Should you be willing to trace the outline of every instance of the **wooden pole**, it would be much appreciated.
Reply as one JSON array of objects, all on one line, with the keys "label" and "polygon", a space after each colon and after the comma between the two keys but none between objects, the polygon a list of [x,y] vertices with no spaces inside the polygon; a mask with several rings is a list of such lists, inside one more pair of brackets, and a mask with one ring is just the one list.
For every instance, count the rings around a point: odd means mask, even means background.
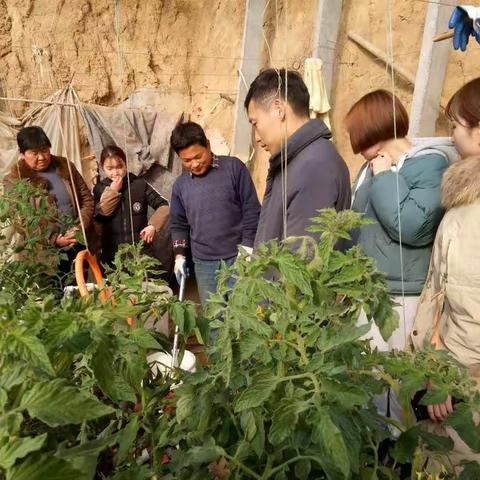
[{"label": "wooden pole", "polygon": [[[350,31],[347,35],[351,40],[374,56],[380,60],[389,67],[392,68],[392,64],[385,53],[370,42],[365,39],[358,34]],[[400,76],[410,84],[413,85],[415,84],[415,75],[411,72],[394,62],[393,66],[393,70]]]},{"label": "wooden pole", "polygon": [[249,160],[252,133],[252,129],[247,117],[243,104],[250,84],[258,74],[261,66],[261,50],[263,43],[263,17],[267,0],[247,0],[243,36],[243,47],[241,64],[239,69],[238,92],[236,100],[233,133],[233,144],[232,153],[245,162]]},{"label": "wooden pole", "polygon": [[343,4],[343,0],[318,0],[314,36],[312,50],[312,57],[321,59],[323,63],[322,71],[326,89],[330,99],[332,93],[334,72],[336,61],[337,43],[338,33],[340,26]]},{"label": "wooden pole", "polygon": [[454,31],[447,31],[449,32],[445,32],[438,35],[433,38],[433,42],[439,42],[448,39],[453,38],[454,34]]},{"label": "wooden pole", "polygon": [[440,0],[431,0],[428,6],[425,21],[421,50],[416,74],[414,91],[410,114],[409,137],[428,137],[435,136],[436,130],[436,124],[439,113],[449,54],[451,47],[448,43],[434,43],[434,38],[447,26],[452,6],[443,5]]},{"label": "wooden pole", "polygon": [[8,101],[13,102],[19,102],[34,103],[51,105],[55,105],[73,107],[78,107],[78,104],[66,103],[49,101],[45,100],[27,99],[26,98],[6,97],[0,97],[0,100]]}]

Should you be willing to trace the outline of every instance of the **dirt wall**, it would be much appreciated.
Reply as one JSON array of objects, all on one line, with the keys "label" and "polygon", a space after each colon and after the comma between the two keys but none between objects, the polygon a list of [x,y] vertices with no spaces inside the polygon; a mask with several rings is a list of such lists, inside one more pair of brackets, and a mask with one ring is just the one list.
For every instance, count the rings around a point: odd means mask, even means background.
[{"label": "dirt wall", "polygon": [[[136,89],[151,84],[165,92],[165,103],[184,111],[193,119],[203,124],[212,134],[231,142],[245,10],[245,2],[240,0],[120,0],[120,10],[116,11],[112,0],[0,0],[0,91],[6,96],[41,99],[68,82],[72,82],[82,101],[108,105],[117,104]],[[387,39],[385,0],[345,0],[336,54],[331,117],[334,139],[354,176],[362,160],[352,154],[343,125],[343,118],[353,102],[367,92],[378,87],[391,88],[390,79],[383,64],[348,39],[347,32],[354,31],[385,52]],[[286,65],[303,72],[303,61],[311,55],[317,0],[270,0],[267,4],[263,25],[265,38],[261,53],[262,67]],[[420,52],[424,20],[428,4],[425,0],[392,0],[393,44],[395,62],[415,74]],[[451,50],[442,100],[444,105],[452,93],[466,81],[480,75],[480,46],[472,40],[466,53]],[[263,191],[268,161],[265,153],[256,151],[250,166],[260,195]],[[400,78],[395,76],[395,90],[407,107],[411,104],[413,88]],[[2,107],[20,115],[28,105],[22,102],[8,103]],[[438,123],[438,134],[448,133],[448,123],[441,113]],[[120,59],[115,29],[117,20],[120,33]]]},{"label": "dirt wall", "polygon": [[[306,0],[299,2],[293,1],[278,0],[268,3],[265,13],[263,29],[264,33],[264,42],[262,48],[262,69],[271,67],[280,68],[286,67],[290,69],[294,69],[303,75],[304,65],[304,60],[312,55],[312,48],[315,25],[316,0]],[[268,169],[268,154],[257,145],[253,145],[254,151],[250,168],[259,197],[262,198],[265,187],[265,182]]]},{"label": "dirt wall", "polygon": [[[354,156],[351,150],[348,137],[343,124],[344,117],[353,103],[366,93],[378,88],[392,89],[391,72],[386,70],[385,64],[361,48],[348,38],[347,33],[355,32],[384,52],[387,52],[387,25],[384,1],[360,0],[347,0],[344,5],[337,47],[337,62],[334,75],[334,86],[331,99],[332,111],[331,117],[334,140],[354,176],[364,160],[358,156]],[[394,61],[415,75],[423,31],[423,20],[425,16],[427,3],[415,1],[393,2],[392,19],[392,32]],[[395,91],[408,110],[412,101],[413,87],[400,77],[395,75]]]},{"label": "dirt wall", "polygon": [[[379,88],[392,89],[390,72],[386,70],[385,64],[358,46],[347,37],[347,32],[355,32],[384,52],[387,51],[387,20],[384,0],[345,0],[337,47],[337,58],[332,99],[332,125],[334,140],[347,163],[354,178],[363,161],[362,157],[353,155],[343,123],[344,118],[351,105],[362,96],[372,90]],[[429,3],[422,0],[394,1],[392,3],[392,32],[394,63],[415,75],[420,54],[425,16]],[[445,106],[452,94],[466,82],[480,75],[480,46],[472,39],[466,52],[457,52],[451,47],[441,104]],[[413,96],[413,86],[395,74],[395,91],[409,112]],[[447,135],[451,132],[442,107],[437,123],[437,135]]]},{"label": "dirt wall", "polygon": [[[207,127],[218,129],[229,142],[231,137],[233,114],[233,104],[236,95],[237,75],[243,30],[244,2],[228,0],[121,0],[117,11],[112,0],[0,0],[0,83],[4,94],[13,97],[41,99],[66,83],[72,82],[82,101],[108,105],[117,104],[137,88],[147,85],[158,87],[166,93],[165,100]],[[4,107],[11,108],[19,115],[29,106],[21,101]],[[178,102],[179,95],[185,96],[185,102]],[[120,34],[117,39],[116,23]]]}]

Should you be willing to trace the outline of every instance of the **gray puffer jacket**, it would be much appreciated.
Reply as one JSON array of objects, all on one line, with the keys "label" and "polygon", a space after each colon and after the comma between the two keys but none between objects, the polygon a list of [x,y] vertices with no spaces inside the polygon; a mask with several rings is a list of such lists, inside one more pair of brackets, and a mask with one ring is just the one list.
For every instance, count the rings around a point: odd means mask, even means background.
[{"label": "gray puffer jacket", "polygon": [[[422,290],[428,269],[435,234],[443,215],[440,200],[440,188],[443,174],[449,163],[451,150],[444,145],[424,145],[412,147],[405,158],[398,174],[398,191],[399,205],[397,201],[397,174],[390,170],[373,176],[367,162],[361,169],[354,188],[353,211],[364,213],[367,218],[374,220],[373,224],[363,226],[360,230],[354,233],[354,241],[360,245],[366,254],[376,260],[378,269],[385,273],[391,293],[395,295],[402,295],[402,263],[403,265],[403,290],[406,295],[418,295]],[[358,185],[359,179],[363,177],[362,184]]]}]

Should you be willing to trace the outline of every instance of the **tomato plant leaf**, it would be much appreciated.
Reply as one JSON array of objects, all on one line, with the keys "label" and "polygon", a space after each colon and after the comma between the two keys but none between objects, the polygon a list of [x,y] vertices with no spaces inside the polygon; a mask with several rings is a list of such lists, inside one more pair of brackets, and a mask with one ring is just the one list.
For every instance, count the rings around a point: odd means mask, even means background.
[{"label": "tomato plant leaf", "polygon": [[12,438],[0,447],[0,466],[7,470],[14,465],[17,460],[23,458],[32,452],[34,452],[42,448],[47,437],[46,433],[33,437]]},{"label": "tomato plant leaf", "polygon": [[113,408],[103,404],[96,398],[86,392],[80,390],[76,387],[70,386],[62,379],[57,379],[51,381],[41,382],[37,383],[23,395],[21,402],[20,407],[27,410],[32,418],[37,418],[48,425],[52,427],[63,425],[79,423],[104,416],[114,412]]},{"label": "tomato plant leaf", "polygon": [[279,381],[279,378],[274,376],[269,373],[263,373],[254,377],[250,386],[242,392],[237,401],[235,407],[235,412],[240,412],[246,409],[257,407],[267,400],[270,395],[276,387]]}]

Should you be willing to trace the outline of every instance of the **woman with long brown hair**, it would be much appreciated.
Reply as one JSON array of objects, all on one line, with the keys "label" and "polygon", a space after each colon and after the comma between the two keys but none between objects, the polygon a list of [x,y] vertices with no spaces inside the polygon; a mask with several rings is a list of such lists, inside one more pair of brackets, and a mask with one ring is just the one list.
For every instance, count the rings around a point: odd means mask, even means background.
[{"label": "woman with long brown hair", "polygon": [[[437,233],[426,284],[421,296],[411,337],[414,347],[419,350],[431,345],[438,349],[447,351],[463,365],[467,367],[476,383],[480,385],[480,163],[480,77],[468,83],[453,95],[446,107],[446,113],[452,123],[453,139],[460,156],[459,160],[449,167],[443,178],[441,193],[442,206],[446,211]],[[454,441],[454,453],[449,455],[454,464],[465,458],[479,460],[480,455],[474,453],[462,442],[451,428],[438,425],[435,432],[448,434]],[[433,422],[440,423],[454,411],[450,394],[445,402],[435,405],[428,405],[428,414]]]}]

